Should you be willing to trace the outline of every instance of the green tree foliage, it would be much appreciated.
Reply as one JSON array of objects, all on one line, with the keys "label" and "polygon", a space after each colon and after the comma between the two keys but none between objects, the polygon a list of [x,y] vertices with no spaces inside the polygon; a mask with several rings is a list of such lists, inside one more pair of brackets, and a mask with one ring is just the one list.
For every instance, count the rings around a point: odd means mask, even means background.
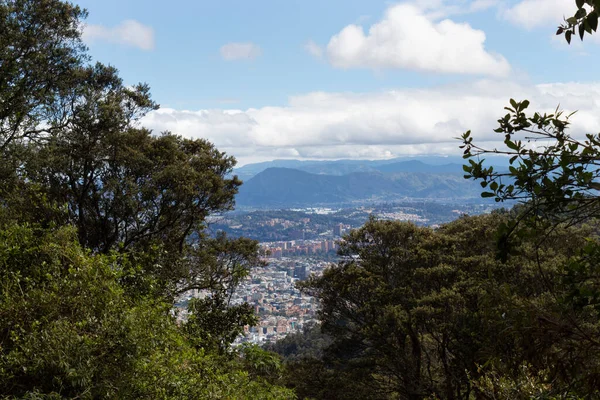
[{"label": "green tree foliage", "polygon": [[52,119],[59,116],[56,112],[62,95],[69,91],[76,76],[72,73],[79,68],[86,57],[80,38],[80,20],[86,16],[85,11],[69,3],[57,0],[1,0],[0,5],[0,50],[0,90],[2,101],[0,105],[0,149],[4,156],[11,144],[33,136],[37,136],[46,129],[40,126],[41,121]]},{"label": "green tree foliage", "polygon": [[586,33],[591,34],[597,30],[598,24],[598,19],[600,11],[600,1],[596,0],[575,0],[576,10],[573,16],[566,18],[564,23],[559,27],[556,33],[558,35],[564,35],[567,42],[570,43],[573,35],[578,35],[582,41]]},{"label": "green tree foliage", "polygon": [[73,229],[65,228],[49,231],[19,226],[12,226],[0,231],[0,280],[1,284],[0,311],[0,392],[5,396],[22,397],[34,393],[40,397],[53,395],[57,398],[138,398],[143,399],[236,398],[243,399],[266,398],[291,398],[290,392],[270,385],[261,378],[251,378],[240,362],[198,349],[188,339],[169,312],[171,305],[154,298],[132,299],[118,282],[122,269],[117,255],[92,255],[79,246]]},{"label": "green tree foliage", "polygon": [[[97,64],[91,67],[84,63],[87,56],[79,40],[80,19],[86,13],[66,3],[51,1],[10,1],[1,3],[7,34],[2,37],[28,43],[44,55],[47,46],[58,49],[53,57],[24,62],[18,68],[5,71],[5,79],[10,87],[17,85],[13,80],[58,68],[62,73],[52,73],[53,81],[46,82],[46,86],[59,88],[40,101],[33,98],[39,92],[35,88],[21,93],[37,105],[32,108],[7,107],[7,125],[15,126],[5,138],[7,151],[3,151],[2,168],[9,172],[0,193],[3,205],[0,220],[38,223],[44,226],[75,225],[82,246],[103,254],[117,250],[126,257],[135,258],[137,268],[127,279],[133,291],[143,294],[153,291],[172,298],[185,289],[211,289],[217,275],[227,276],[232,289],[249,266],[258,265],[255,254],[256,244],[248,241],[229,241],[225,236],[216,241],[206,241],[205,218],[212,213],[230,210],[241,181],[228,176],[236,162],[205,140],[189,140],[167,133],[157,136],[139,126],[140,118],[158,106],[151,100],[147,84],[125,87],[115,68]],[[27,129],[10,121],[18,114],[27,114]],[[8,91],[0,93],[2,104],[12,104],[12,93]],[[9,66],[15,55],[9,51],[1,67]],[[211,279],[203,275],[210,263]],[[54,111],[42,114],[35,111],[40,108]],[[57,12],[44,19],[49,8]],[[212,252],[207,250],[208,243],[217,246]],[[224,257],[222,252],[230,250],[230,257]],[[207,260],[211,253],[215,260]]]},{"label": "green tree foliage", "polygon": [[[515,252],[505,263],[495,257],[497,229],[509,220],[508,214],[495,213],[487,216],[462,218],[438,229],[420,228],[408,223],[372,220],[347,236],[340,253],[345,260],[326,270],[322,277],[314,277],[303,285],[304,290],[318,297],[321,303],[320,317],[323,331],[333,339],[320,360],[291,365],[292,372],[307,367],[314,372],[320,368],[321,381],[327,386],[334,383],[342,388],[333,395],[317,385],[302,394],[308,397],[349,399],[362,392],[361,398],[384,399],[421,399],[426,397],[452,399],[484,398],[489,388],[478,380],[500,375],[504,386],[518,388],[524,365],[530,368],[528,377],[544,376],[535,382],[543,395],[559,397],[566,393],[589,394],[594,392],[600,372],[599,353],[593,342],[585,339],[598,337],[597,310],[584,307],[579,313],[556,299],[568,299],[571,287],[565,280],[563,267],[585,244],[584,237],[592,234],[590,228],[556,230],[541,244],[525,238],[515,248]],[[577,324],[556,326],[570,318]]]},{"label": "green tree foliage", "polygon": [[282,356],[285,361],[297,361],[305,359],[318,359],[322,357],[324,349],[328,347],[331,343],[331,338],[327,335],[323,334],[320,324],[312,323],[306,323],[301,332],[290,333],[284,338],[272,343],[265,344],[265,349],[276,353]]},{"label": "green tree foliage", "polygon": [[[499,227],[497,240],[500,257],[505,261],[513,257],[522,241],[535,243],[535,257],[540,255],[540,246],[545,245],[554,232],[569,226],[581,226],[585,223],[595,224],[600,215],[598,163],[600,159],[600,135],[589,133],[582,138],[573,137],[568,130],[572,114],[567,115],[558,109],[550,114],[529,111],[529,100],[517,101],[511,99],[505,116],[499,119],[496,132],[504,135],[504,149],[487,149],[477,144],[469,130],[462,137],[464,156],[470,164],[464,166],[466,178],[479,180],[486,190],[481,196],[494,198],[499,202],[518,199],[522,205],[507,222]],[[511,314],[522,316],[520,322],[511,328],[536,339],[536,347],[545,342],[553,347],[549,353],[537,352],[541,356],[548,357],[548,370],[531,371],[528,364],[523,364],[521,378],[525,382],[539,382],[541,386],[551,384],[557,379],[573,383],[571,387],[574,393],[588,397],[598,396],[599,375],[593,358],[583,361],[579,358],[591,353],[597,357],[600,341],[597,312],[600,306],[600,281],[598,277],[600,247],[595,226],[592,230],[576,232],[582,242],[572,246],[570,257],[555,259],[558,276],[544,274],[541,281],[547,293],[546,301],[532,301],[513,303]],[[572,35],[578,33],[581,38],[596,31],[600,2],[576,0],[576,14],[557,30],[570,43]],[[509,171],[497,171],[485,165],[485,154],[503,154],[510,158]],[[508,391],[515,389],[504,381],[504,376],[496,370],[491,370],[484,383]],[[574,394],[564,390],[563,395],[567,398]],[[526,351],[522,345],[520,351]]]},{"label": "green tree foliage", "polygon": [[[462,136],[465,158],[469,159],[469,165],[465,165],[466,178],[477,179],[486,190],[482,197],[494,197],[496,201],[519,200],[522,204],[510,219],[498,228],[497,241],[500,257],[505,260],[513,255],[521,242],[528,241],[535,243],[535,257],[539,255],[539,247],[547,242],[552,233],[567,226],[581,226],[585,223],[594,223],[600,215],[598,188],[598,168],[600,135],[587,134],[583,140],[568,135],[569,117],[558,110],[552,114],[535,113],[527,116],[528,100],[520,102],[511,100],[505,116],[500,119],[496,132],[504,134],[505,149],[485,149],[475,144],[469,131]],[[526,330],[531,336],[555,345],[551,356],[552,366],[563,366],[562,376],[569,375],[581,385],[581,394],[590,395],[598,384],[599,377],[594,360],[589,360],[591,368],[583,367],[577,355],[596,354],[600,348],[600,333],[597,313],[600,308],[600,282],[598,275],[600,244],[596,236],[597,227],[590,231],[579,232],[581,243],[572,246],[572,253],[568,258],[555,260],[561,274],[557,277],[543,276],[541,281],[549,295],[547,303],[529,302],[514,303],[513,311],[527,317],[529,324],[522,322],[518,329]],[[485,167],[484,154],[499,153],[510,156],[510,166],[508,172],[496,171],[491,167]],[[537,330],[531,321],[536,320],[545,322]]]},{"label": "green tree foliage", "polygon": [[[151,262],[145,272],[154,274],[164,293],[177,294],[177,285],[190,286],[182,280],[195,268],[188,262],[180,266],[187,253],[204,238],[205,217],[212,213],[231,209],[240,180],[225,177],[236,163],[234,159],[220,152],[205,140],[189,140],[167,133],[157,137],[147,130],[136,126],[136,122],[148,111],[157,107],[150,98],[147,86],[139,85],[133,89],[124,87],[114,68],[98,64],[78,72],[86,76],[74,90],[72,116],[66,125],[58,127],[39,141],[27,142],[17,175],[18,184],[13,196],[7,195],[18,218],[40,222],[76,225],[81,245],[103,254],[116,249],[123,253],[146,253],[153,251],[157,258]],[[22,202],[22,193],[28,193],[36,202]]]},{"label": "green tree foliage", "polygon": [[[145,84],[125,86],[114,67],[87,64],[89,58],[80,40],[81,22],[87,12],[67,2],[55,0],[0,0],[0,271],[0,394],[9,398],[232,399],[294,399],[292,391],[277,386],[281,368],[275,355],[254,349],[234,350],[229,347],[244,325],[256,321],[248,305],[230,306],[231,295],[250,269],[261,265],[256,242],[243,238],[231,240],[224,235],[210,237],[206,230],[206,216],[232,209],[240,180],[229,175],[236,161],[204,140],[189,140],[166,132],[158,136],[139,125],[140,118],[158,107]],[[178,295],[192,290],[202,291],[207,297],[189,303],[189,321],[178,321],[173,310]]]}]

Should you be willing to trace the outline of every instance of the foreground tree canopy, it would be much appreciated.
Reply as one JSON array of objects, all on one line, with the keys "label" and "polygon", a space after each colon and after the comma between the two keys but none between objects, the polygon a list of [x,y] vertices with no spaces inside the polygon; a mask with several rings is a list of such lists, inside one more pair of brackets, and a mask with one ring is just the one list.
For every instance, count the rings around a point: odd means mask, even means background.
[{"label": "foreground tree canopy", "polygon": [[[91,63],[79,36],[86,11],[61,0],[0,0],[0,331],[0,394],[7,398],[162,399],[435,399],[568,399],[600,397],[600,290],[598,224],[598,168],[600,137],[592,134],[581,140],[568,136],[568,120],[562,113],[527,115],[528,101],[511,101],[507,115],[499,120],[498,132],[504,135],[506,150],[479,148],[470,132],[463,135],[467,177],[481,180],[485,197],[522,200],[524,204],[512,210],[479,217],[464,217],[437,229],[374,219],[345,237],[338,263],[304,283],[301,288],[321,300],[320,323],[272,348],[287,357],[284,366],[276,355],[251,346],[232,349],[231,344],[243,327],[256,321],[248,305],[230,306],[229,299],[251,268],[261,267],[256,241],[207,235],[206,216],[232,209],[240,181],[230,174],[236,161],[204,140],[188,140],[168,132],[154,134],[140,125],[140,118],[157,107],[146,84],[125,86],[114,67]],[[597,23],[597,1],[576,1],[576,14],[558,31],[569,39],[577,29],[593,34]],[[512,155],[509,172],[494,172],[480,157],[490,151]],[[207,296],[189,302],[185,322],[173,310],[182,293],[199,290]],[[523,132],[545,140],[545,147],[532,147],[516,136]]]},{"label": "foreground tree canopy", "polygon": [[[60,0],[0,0],[0,243],[0,393],[11,398],[144,398],[219,399],[294,398],[292,391],[270,384],[279,378],[279,361],[258,348],[230,349],[230,344],[246,325],[255,321],[249,306],[229,307],[229,297],[251,268],[262,266],[257,256],[257,243],[243,238],[232,240],[224,236],[210,237],[205,233],[207,215],[232,209],[240,180],[229,175],[236,161],[204,140],[188,140],[167,132],[157,136],[138,124],[141,117],[158,107],[145,84],[125,87],[115,68],[98,63],[91,66],[80,36],[85,10]],[[179,295],[190,290],[205,291],[205,300],[190,302],[188,322],[178,321],[173,309]]]},{"label": "foreground tree canopy", "polygon": [[322,305],[320,313],[321,328],[329,343],[319,353],[309,349],[303,354],[283,354],[290,357],[288,383],[302,396],[326,399],[414,399],[433,398],[456,399],[483,398],[575,398],[599,395],[600,359],[598,309],[573,296],[573,277],[565,274],[573,261],[594,262],[596,255],[583,252],[589,240],[597,240],[594,226],[554,230],[541,244],[529,239],[521,241],[506,262],[497,258],[496,236],[499,227],[514,216],[500,212],[491,215],[461,218],[436,230],[418,227],[409,223],[373,220],[347,236],[341,250],[344,259],[327,270],[322,277],[314,277],[302,285],[305,291],[318,297]]}]

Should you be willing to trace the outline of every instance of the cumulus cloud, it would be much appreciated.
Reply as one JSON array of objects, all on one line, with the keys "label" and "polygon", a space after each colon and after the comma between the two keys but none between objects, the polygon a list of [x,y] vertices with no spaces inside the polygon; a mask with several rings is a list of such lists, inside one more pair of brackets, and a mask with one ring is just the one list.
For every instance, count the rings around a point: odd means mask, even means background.
[{"label": "cumulus cloud", "polygon": [[[468,24],[455,22],[449,19],[441,19],[441,13],[430,10],[443,10],[444,14],[450,13],[451,9],[432,7],[431,1],[424,1],[418,5],[406,3],[393,6],[387,10],[383,19],[370,27],[367,33],[359,25],[349,25],[331,38],[327,47],[327,55],[332,66],[340,68],[408,69],[443,73],[474,74],[502,77],[509,73],[510,65],[504,57],[487,51],[484,45],[486,37],[484,32],[473,28]],[[477,8],[491,3],[479,1]]]},{"label": "cumulus cloud", "polygon": [[224,45],[220,48],[220,53],[223,59],[228,61],[245,60],[252,60],[256,58],[262,54],[261,48],[257,45],[251,42],[239,43],[232,42]]},{"label": "cumulus cloud", "polygon": [[526,29],[532,29],[541,26],[553,25],[557,26],[564,21],[564,17],[569,17],[573,15],[575,11],[575,6],[573,0],[522,0],[511,7],[503,11],[502,16],[514,24],[522,27]]},{"label": "cumulus cloud", "polygon": [[102,41],[134,47],[144,50],[151,50],[155,47],[154,32],[152,28],[134,20],[127,20],[122,22],[118,25],[113,27],[108,27],[101,25],[90,24],[85,26],[83,32],[83,40],[89,43],[97,41]]},{"label": "cumulus cloud", "polygon": [[454,139],[470,128],[478,140],[494,142],[504,138],[492,131],[497,125],[496,120],[502,115],[510,97],[532,100],[531,110],[553,112],[558,103],[567,110],[580,110],[574,117],[571,132],[578,135],[588,132],[596,132],[600,126],[600,83],[580,84],[576,83],[550,84],[532,86],[502,81],[482,81],[426,89],[407,89],[361,94],[316,92],[290,98],[289,103],[283,107],[267,107],[242,110],[206,110],[192,111],[163,109],[150,113],[142,122],[157,132],[167,130],[192,138],[206,138],[218,147],[244,162],[277,158],[333,159],[338,158],[385,158],[407,154],[458,154],[458,141]]}]

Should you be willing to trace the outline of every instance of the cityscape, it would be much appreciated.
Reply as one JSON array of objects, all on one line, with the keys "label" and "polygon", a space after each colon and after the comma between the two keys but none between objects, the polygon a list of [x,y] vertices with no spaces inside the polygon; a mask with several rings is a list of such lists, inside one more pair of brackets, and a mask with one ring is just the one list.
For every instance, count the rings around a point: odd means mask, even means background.
[{"label": "cityscape", "polygon": [[0,399],[59,400],[167,399],[172,400],[406,400],[600,399],[600,80],[598,76],[600,0],[314,0],[296,1],[0,0]]},{"label": "cityscape", "polygon": [[[291,333],[302,332],[305,326],[317,321],[318,303],[316,299],[300,291],[295,284],[312,276],[321,276],[324,270],[338,259],[337,252],[345,234],[361,226],[371,217],[381,220],[405,221],[433,227],[462,215],[486,213],[500,206],[492,203],[471,203],[461,204],[426,201],[420,203],[408,202],[375,204],[350,208],[309,207],[284,210],[256,211],[215,216],[208,219],[214,231],[222,230],[234,236],[239,232],[246,236],[259,241],[260,254],[267,266],[251,269],[249,276],[234,292],[231,301],[233,305],[247,303],[251,305],[259,321],[256,326],[244,326],[244,333],[233,342],[237,346],[246,343],[261,345],[278,341]],[[183,296],[178,304],[179,318],[185,319],[187,302],[194,296],[203,297],[203,293],[192,292]]]}]

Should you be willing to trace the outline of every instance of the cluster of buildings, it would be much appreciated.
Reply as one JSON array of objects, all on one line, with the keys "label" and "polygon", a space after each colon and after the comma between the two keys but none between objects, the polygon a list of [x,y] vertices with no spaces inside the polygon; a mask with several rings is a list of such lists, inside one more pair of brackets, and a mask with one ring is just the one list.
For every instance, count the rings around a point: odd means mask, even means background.
[{"label": "cluster of buildings", "polygon": [[300,292],[295,286],[296,282],[307,279],[311,274],[321,274],[330,263],[309,258],[304,258],[300,260],[282,259],[269,259],[269,264],[263,268],[253,270],[248,280],[237,289],[233,300],[234,304],[246,302],[254,307],[255,314],[259,317],[259,324],[253,327],[247,326],[244,331],[244,335],[236,340],[236,344],[248,342],[258,344],[279,340],[291,332],[301,331],[305,324],[315,319],[318,306],[316,299]]},{"label": "cluster of buildings", "polygon": [[272,242],[266,242],[260,244],[262,255],[268,258],[274,258],[278,259],[284,257],[305,255],[305,256],[328,253],[335,253],[338,248],[338,239],[351,227],[341,224],[335,224],[332,231],[324,233],[324,239],[308,240],[301,239],[297,240]]},{"label": "cluster of buildings", "polygon": [[428,224],[429,220],[415,213],[408,213],[401,210],[394,210],[396,211],[378,212],[376,216],[380,219],[400,221],[410,221],[416,223]]},{"label": "cluster of buildings", "polygon": [[308,240],[294,241],[278,242],[262,243],[260,244],[263,255],[268,258],[279,258],[292,256],[305,255],[305,256],[332,252],[335,253],[338,247],[338,243],[334,240],[330,239],[326,240]]}]

